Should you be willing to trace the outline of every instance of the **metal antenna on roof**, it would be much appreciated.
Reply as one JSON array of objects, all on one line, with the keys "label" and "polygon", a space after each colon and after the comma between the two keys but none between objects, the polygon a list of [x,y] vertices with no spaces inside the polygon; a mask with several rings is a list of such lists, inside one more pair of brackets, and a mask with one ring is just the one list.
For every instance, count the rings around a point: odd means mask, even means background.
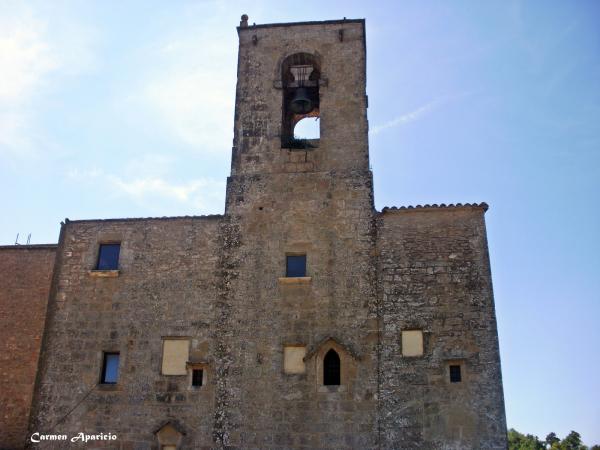
[{"label": "metal antenna on roof", "polygon": [[18,241],[19,235],[19,234],[18,232],[16,238],[14,246],[15,245],[19,245]]},{"label": "metal antenna on roof", "polygon": [[27,238],[27,245],[28,245],[30,244],[31,234],[30,232]]}]

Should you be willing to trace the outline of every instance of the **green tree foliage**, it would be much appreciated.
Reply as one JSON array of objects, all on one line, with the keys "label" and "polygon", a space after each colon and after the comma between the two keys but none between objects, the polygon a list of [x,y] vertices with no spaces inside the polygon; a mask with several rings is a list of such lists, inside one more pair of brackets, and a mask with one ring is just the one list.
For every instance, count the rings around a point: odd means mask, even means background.
[{"label": "green tree foliage", "polygon": [[539,440],[537,436],[529,435],[525,435],[511,428],[508,432],[509,450],[545,450],[545,443]]},{"label": "green tree foliage", "polygon": [[545,442],[548,447],[552,447],[552,445],[561,443],[560,442],[560,440],[554,432],[550,432],[546,437]]},{"label": "green tree foliage", "polygon": [[563,450],[580,450],[582,447],[581,437],[580,434],[572,430],[566,438],[561,441],[561,445]]},{"label": "green tree foliage", "polygon": [[508,450],[600,450],[600,445],[595,445],[589,448],[582,443],[580,434],[575,431],[572,431],[561,441],[554,432],[549,433],[543,442],[537,436],[528,434],[526,435],[519,432],[514,429],[508,429]]}]

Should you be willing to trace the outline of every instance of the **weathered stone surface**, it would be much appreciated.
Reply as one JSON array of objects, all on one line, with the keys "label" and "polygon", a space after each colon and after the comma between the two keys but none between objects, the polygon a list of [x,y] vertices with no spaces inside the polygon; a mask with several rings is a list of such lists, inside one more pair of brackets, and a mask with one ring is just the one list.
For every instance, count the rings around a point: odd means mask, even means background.
[{"label": "weathered stone surface", "polygon": [[33,392],[46,313],[47,304],[56,249],[56,245],[20,245],[0,247],[0,449],[21,448],[25,444],[31,401]]},{"label": "weathered stone surface", "polygon": [[[367,139],[364,21],[358,20],[241,27],[232,163],[224,216],[67,222],[62,229],[31,429],[46,433],[109,432],[119,435],[115,448],[158,448],[159,442],[178,442],[181,448],[276,448],[497,449],[506,447],[504,410],[497,335],[483,215],[487,205],[441,206],[375,211]],[[307,52],[319,65],[320,140],[311,149],[293,150],[282,148],[283,81],[280,66],[288,56]],[[188,375],[163,375],[161,354],[164,337],[190,339]],[[93,274],[99,242],[122,242],[118,276],[102,277]],[[116,386],[99,385],[103,352],[120,352],[120,377]],[[340,356],[340,386],[324,385],[324,357],[332,348]],[[287,255],[307,254],[307,276],[292,280],[285,278]],[[402,330],[423,330],[423,350],[402,354]],[[307,354],[286,371],[284,357],[286,345],[304,346]],[[207,375],[201,388],[191,386],[191,367],[199,363]],[[462,382],[450,384],[449,365],[461,366]]]}]

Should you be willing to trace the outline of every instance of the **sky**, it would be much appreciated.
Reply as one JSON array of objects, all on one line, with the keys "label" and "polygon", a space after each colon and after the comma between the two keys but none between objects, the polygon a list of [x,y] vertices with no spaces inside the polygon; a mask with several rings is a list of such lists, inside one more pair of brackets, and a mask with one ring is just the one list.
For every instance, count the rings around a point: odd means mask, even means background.
[{"label": "sky", "polygon": [[371,166],[374,173],[376,207],[484,201],[491,205],[486,218],[498,322],[508,426],[543,438],[552,430],[563,438],[571,429],[580,432],[586,444],[600,444],[600,243],[597,235],[600,227],[600,2],[592,0],[412,1],[250,1],[20,1],[0,0],[0,184],[3,206],[0,216],[0,244],[25,243],[31,233],[31,244],[57,242],[60,220],[69,219],[195,215],[223,212],[225,180],[230,168],[237,54],[237,27],[242,12],[250,15],[250,24],[366,17]]}]

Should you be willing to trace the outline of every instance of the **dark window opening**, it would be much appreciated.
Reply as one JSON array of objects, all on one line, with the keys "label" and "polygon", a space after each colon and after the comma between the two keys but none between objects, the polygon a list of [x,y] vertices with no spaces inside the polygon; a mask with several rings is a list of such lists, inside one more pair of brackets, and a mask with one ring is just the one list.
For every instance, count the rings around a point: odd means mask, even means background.
[{"label": "dark window opening", "polygon": [[323,385],[341,385],[341,379],[340,375],[341,367],[339,355],[332,349],[330,349],[325,356],[323,364]]},{"label": "dark window opening", "polygon": [[286,277],[306,277],[306,255],[288,255],[286,263]]},{"label": "dark window opening", "polygon": [[197,387],[201,387],[203,384],[203,369],[193,369],[192,374],[192,386]]},{"label": "dark window opening", "polygon": [[119,353],[104,353],[103,361],[103,365],[101,379],[101,384],[116,384],[118,380],[119,362]]},{"label": "dark window opening", "polygon": [[96,269],[99,270],[118,270],[118,265],[120,249],[120,243],[114,243],[112,244],[100,244],[99,249],[97,266]]},{"label": "dark window opening", "polygon": [[461,366],[459,365],[451,365],[449,366],[450,376],[450,382],[455,383],[460,382],[462,381],[461,374]]}]

